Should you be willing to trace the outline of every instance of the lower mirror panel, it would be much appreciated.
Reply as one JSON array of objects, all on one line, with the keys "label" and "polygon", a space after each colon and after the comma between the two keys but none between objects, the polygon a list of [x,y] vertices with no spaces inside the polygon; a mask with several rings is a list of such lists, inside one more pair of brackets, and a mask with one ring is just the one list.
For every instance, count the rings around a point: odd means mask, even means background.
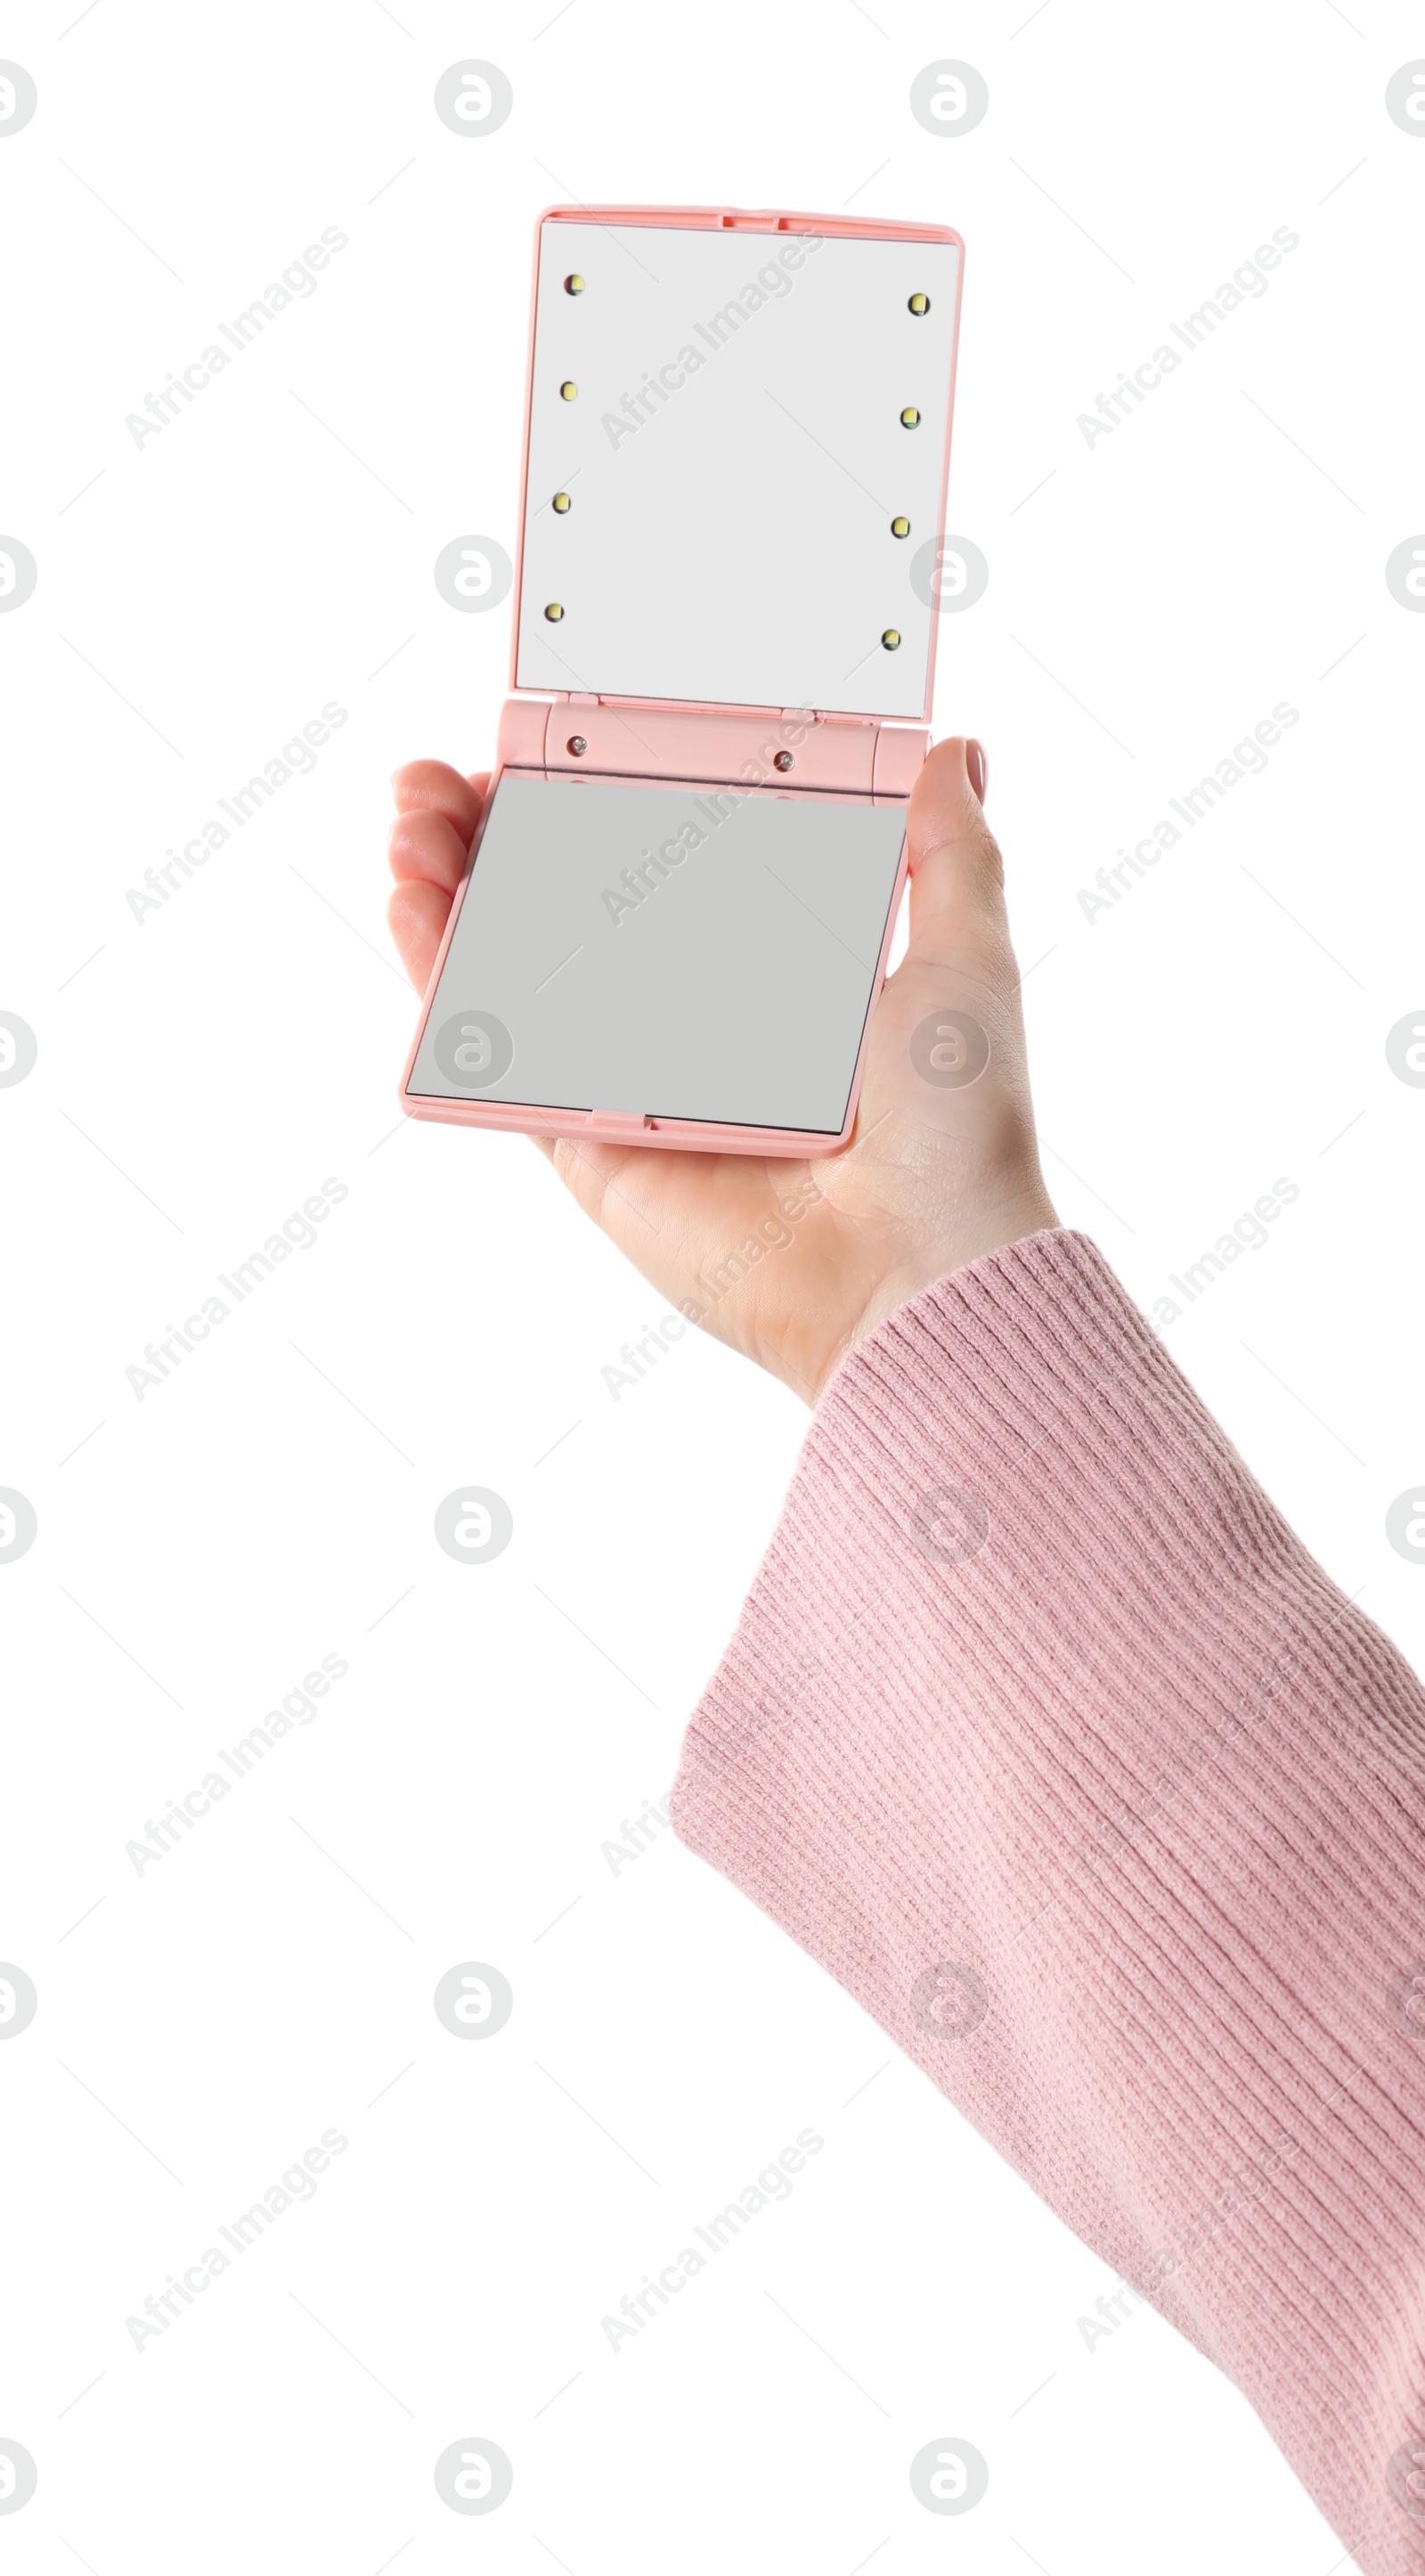
[{"label": "lower mirror panel", "polygon": [[[906,810],[903,800],[504,769],[491,796],[405,1085],[404,1104],[418,1114],[518,1127],[527,1108],[531,1125],[585,1127],[593,1115],[746,1132],[748,1150],[760,1150],[760,1132],[835,1141],[845,1130],[866,1021],[879,978],[901,872]],[[726,1137],[678,1136],[678,1144],[726,1144]]]}]

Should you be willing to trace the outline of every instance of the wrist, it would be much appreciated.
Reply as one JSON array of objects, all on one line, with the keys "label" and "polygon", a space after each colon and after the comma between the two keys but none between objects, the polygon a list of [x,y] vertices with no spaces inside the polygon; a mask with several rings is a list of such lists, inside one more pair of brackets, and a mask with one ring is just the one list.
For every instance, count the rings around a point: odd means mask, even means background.
[{"label": "wrist", "polygon": [[1060,1220],[1041,1181],[974,1211],[958,1211],[953,1225],[936,1231],[898,1260],[880,1278],[856,1318],[827,1359],[810,1400],[815,1408],[830,1380],[850,1352],[901,1306],[966,1265],[1033,1235],[1061,1230]]}]

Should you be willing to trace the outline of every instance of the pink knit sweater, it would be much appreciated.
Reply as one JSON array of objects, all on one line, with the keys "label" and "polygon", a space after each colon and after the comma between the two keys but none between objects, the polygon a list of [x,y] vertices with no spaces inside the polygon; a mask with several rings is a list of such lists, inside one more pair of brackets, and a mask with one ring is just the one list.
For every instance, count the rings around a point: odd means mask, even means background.
[{"label": "pink knit sweater", "polygon": [[829,1969],[1069,2224],[1240,2386],[1366,2576],[1425,2576],[1425,1696],[1396,1649],[1344,1598],[1293,1537],[1087,1238],[1049,1231],[974,1262],[903,1306],[842,1364],[816,1412],[786,1505],[728,1651],[688,1729],[671,1811],[677,1831]]}]

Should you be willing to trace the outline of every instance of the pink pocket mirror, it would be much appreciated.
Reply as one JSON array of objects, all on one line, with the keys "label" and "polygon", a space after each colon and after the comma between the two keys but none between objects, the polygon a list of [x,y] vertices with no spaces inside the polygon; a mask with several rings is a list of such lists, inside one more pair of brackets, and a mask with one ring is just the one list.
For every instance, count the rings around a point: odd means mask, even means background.
[{"label": "pink pocket mirror", "polygon": [[937,548],[943,532],[963,245],[945,229],[709,210],[551,209],[538,226],[512,676],[491,789],[426,996],[400,1094],[409,1114],[473,1125],[706,1150],[795,1155],[832,1151],[852,1134],[866,1028],[880,986],[904,877],[906,800],[929,745]]}]

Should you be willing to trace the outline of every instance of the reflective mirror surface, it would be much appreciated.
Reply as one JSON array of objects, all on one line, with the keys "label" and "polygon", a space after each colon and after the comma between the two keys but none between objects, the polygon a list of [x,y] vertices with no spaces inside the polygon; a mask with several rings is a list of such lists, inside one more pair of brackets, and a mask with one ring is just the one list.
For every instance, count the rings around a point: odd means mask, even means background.
[{"label": "reflective mirror surface", "polygon": [[898,872],[906,808],[857,798],[504,771],[479,843],[410,1080],[410,1094],[838,1134],[842,1128]]}]

